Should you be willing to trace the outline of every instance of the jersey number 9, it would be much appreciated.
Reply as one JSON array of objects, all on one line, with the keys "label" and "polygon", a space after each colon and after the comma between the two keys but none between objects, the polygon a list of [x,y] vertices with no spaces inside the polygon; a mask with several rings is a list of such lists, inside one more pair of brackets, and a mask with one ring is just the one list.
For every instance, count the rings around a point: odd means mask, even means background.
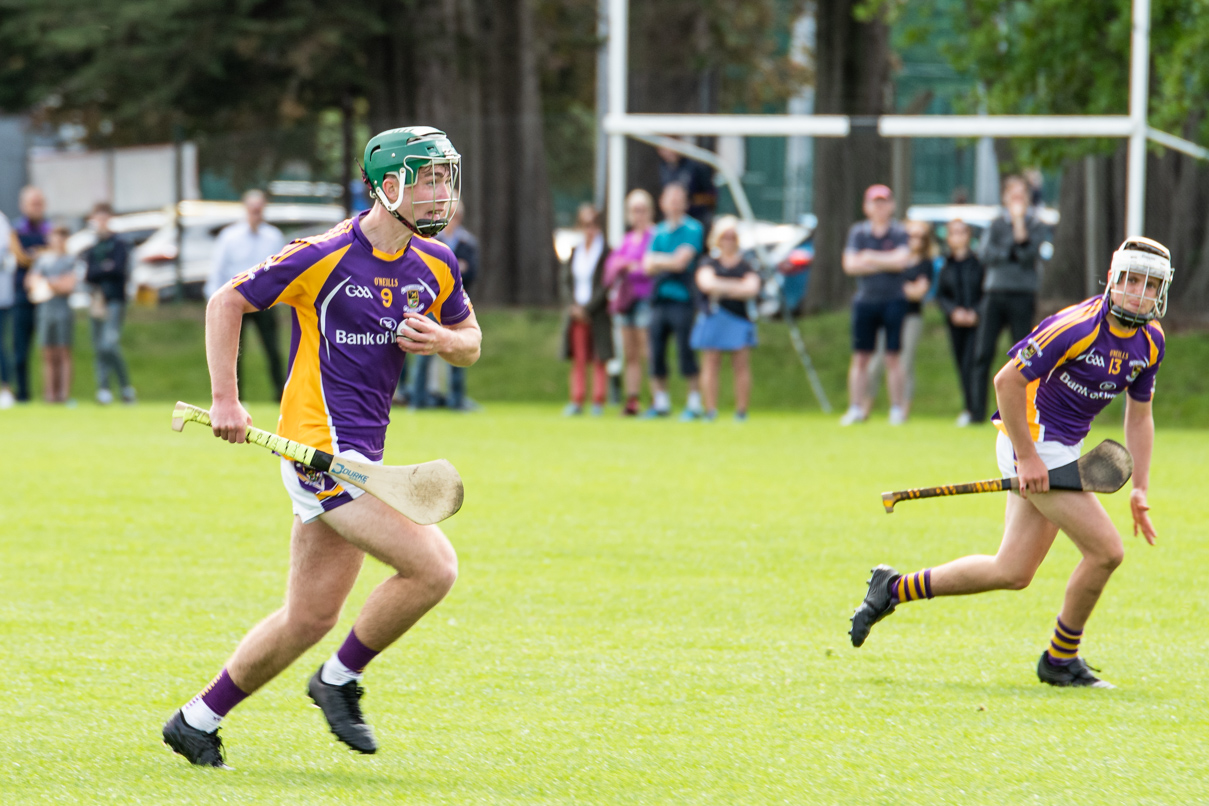
[{"label": "jersey number 9", "polygon": [[393,301],[393,296],[392,291],[388,288],[382,288],[381,291],[382,302],[385,307],[389,308]]}]

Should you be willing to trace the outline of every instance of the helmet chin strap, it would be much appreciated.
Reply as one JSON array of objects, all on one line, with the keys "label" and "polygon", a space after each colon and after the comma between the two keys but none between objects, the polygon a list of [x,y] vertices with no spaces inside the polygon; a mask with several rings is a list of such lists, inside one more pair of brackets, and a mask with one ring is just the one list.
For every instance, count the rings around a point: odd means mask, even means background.
[{"label": "helmet chin strap", "polygon": [[400,214],[397,207],[393,210],[388,204],[384,192],[372,187],[364,173],[364,169],[362,169],[363,177],[368,185],[375,200],[382,204],[383,208],[393,217],[403,225],[416,236],[424,237],[414,224]]},{"label": "helmet chin strap", "polygon": [[414,224],[398,213],[397,210],[388,210],[389,213],[397,220],[401,223],[415,235],[421,237],[425,237],[417,228]]}]

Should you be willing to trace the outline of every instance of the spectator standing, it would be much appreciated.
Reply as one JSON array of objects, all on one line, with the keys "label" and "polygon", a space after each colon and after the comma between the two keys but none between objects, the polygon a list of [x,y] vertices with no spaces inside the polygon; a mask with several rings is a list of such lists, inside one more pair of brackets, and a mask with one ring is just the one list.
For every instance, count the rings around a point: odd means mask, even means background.
[{"label": "spectator standing", "polygon": [[1030,187],[1022,176],[1010,175],[1004,179],[1002,192],[1003,212],[989,226],[983,257],[985,276],[975,351],[974,390],[970,413],[972,422],[983,422],[986,418],[989,368],[996,358],[996,345],[1002,330],[1008,327],[1014,344],[1027,336],[1033,325],[1039,281],[1040,250],[1048,235],[1046,226],[1030,212]]},{"label": "spectator standing", "polygon": [[681,419],[688,421],[698,419],[702,414],[698,377],[698,363],[689,342],[695,315],[693,302],[695,265],[703,246],[704,232],[700,223],[687,215],[688,195],[684,186],[672,182],[660,195],[660,207],[665,219],[656,228],[648,250],[643,258],[643,270],[654,279],[649,335],[650,345],[653,404],[644,416],[651,417],[668,416],[671,410],[670,398],[667,390],[667,341],[675,337],[680,371],[689,387],[687,403]]},{"label": "spectator standing", "polygon": [[98,240],[82,255],[86,263],[85,281],[90,285],[90,326],[95,355],[96,401],[103,405],[111,404],[114,398],[110,386],[111,374],[116,376],[122,401],[128,404],[135,403],[136,395],[121,348],[121,339],[126,303],[126,286],[128,278],[130,250],[128,244],[108,229],[113,210],[108,203],[101,202],[94,206],[90,220]]},{"label": "spectator standing", "polygon": [[600,214],[591,204],[582,204],[577,212],[577,224],[583,235],[583,242],[573,249],[565,274],[566,297],[570,300],[563,335],[564,357],[572,360],[570,376],[570,401],[565,410],[565,415],[578,415],[582,413],[586,395],[588,365],[592,366],[592,400],[591,413],[595,416],[602,414],[607,392],[606,362],[613,357],[612,324],[608,311],[607,287],[604,283],[605,266],[609,253],[601,227]]},{"label": "spectator standing", "polygon": [[[909,416],[915,388],[914,359],[923,331],[923,302],[932,286],[932,281],[939,262],[939,250],[932,227],[927,221],[905,221],[904,226],[908,235],[908,247],[911,252],[913,263],[903,274],[903,294],[907,302],[906,313],[903,320],[899,358],[902,369],[904,386],[904,418]],[[879,331],[876,350],[870,362],[869,370],[868,399],[873,400],[880,382],[881,370],[885,353],[885,331]]]},{"label": "spectator standing", "polygon": [[711,252],[717,255],[702,259],[696,274],[696,284],[705,301],[705,309],[697,321],[692,334],[692,348],[703,350],[701,380],[705,408],[704,419],[711,422],[716,419],[720,369],[723,352],[730,355],[734,380],[735,420],[746,421],[751,393],[750,349],[757,344],[755,328],[750,315],[749,302],[759,294],[761,286],[759,275],[740,253],[737,220],[732,216],[725,216],[717,220],[711,233],[709,245]]},{"label": "spectator standing", "polygon": [[[207,298],[211,297],[235,276],[254,267],[283,249],[286,242],[281,230],[264,221],[265,194],[258,190],[250,190],[243,195],[246,220],[229,225],[220,232],[215,246],[211,274],[205,288]],[[276,399],[280,400],[285,386],[285,372],[279,345],[277,311],[271,307],[244,315],[244,325],[251,323],[257,330],[265,351]],[[243,399],[241,359],[242,351],[237,362],[237,376],[240,387],[239,395]]]},{"label": "spectator standing", "polygon": [[47,249],[40,252],[26,276],[25,283],[28,299],[36,305],[35,318],[37,336],[43,359],[42,379],[44,400],[48,403],[66,403],[69,398],[72,376],[72,355],[74,316],[69,304],[69,298],[76,285],[78,260],[67,252],[67,241],[71,231],[64,225],[52,226]]},{"label": "spectator standing", "polygon": [[25,280],[28,272],[38,254],[46,248],[49,236],[50,226],[45,217],[46,201],[40,189],[33,186],[25,186],[20,192],[19,205],[22,216],[18,221],[10,237],[10,248],[15,258],[16,269],[14,277],[14,301],[12,312],[14,370],[17,402],[28,402],[30,398],[29,375],[29,356],[33,343],[35,324],[35,305],[27,296]]},{"label": "spectator standing", "polygon": [[938,277],[936,300],[945,315],[963,397],[963,410],[957,419],[957,426],[962,427],[970,425],[974,394],[975,337],[979,319],[978,310],[981,300],[984,271],[981,262],[970,250],[971,235],[969,226],[963,221],[955,220],[948,223],[946,237],[949,254]]},{"label": "spectator standing", "polygon": [[12,362],[12,355],[10,351],[12,313],[15,300],[14,290],[16,262],[10,247],[12,228],[7,217],[0,211],[0,409],[10,408],[16,403],[11,386],[13,373]]},{"label": "spectator standing", "polygon": [[[468,295],[477,279],[479,254],[477,238],[462,226],[464,211],[463,205],[459,202],[447,226],[435,237],[450,248],[457,260],[462,279],[463,288]],[[431,404],[428,391],[428,382],[432,355],[415,354],[407,361],[401,374],[401,386],[405,381],[408,362],[413,364],[414,377],[410,403],[414,408],[427,408]],[[459,411],[468,409],[470,405],[465,393],[465,368],[449,364],[449,393],[445,403],[448,408]]]},{"label": "spectator standing", "polygon": [[884,361],[891,405],[890,418],[891,425],[901,425],[906,419],[904,380],[900,359],[902,326],[907,310],[907,302],[903,290],[903,272],[915,262],[908,247],[908,237],[905,230],[893,217],[895,208],[892,191],[886,185],[874,184],[865,191],[863,207],[867,219],[851,226],[842,259],[844,273],[858,277],[858,286],[852,309],[853,354],[848,375],[849,407],[840,422],[845,426],[867,420],[873,402],[868,393],[868,368],[876,346],[878,330],[884,331],[886,348]]},{"label": "spectator standing", "polygon": [[626,416],[639,415],[642,374],[649,359],[648,329],[650,325],[651,305],[650,296],[653,289],[653,281],[642,268],[642,260],[654,235],[654,200],[645,190],[635,189],[628,194],[626,200],[627,221],[630,227],[619,246],[607,258],[604,282],[610,293],[609,307],[620,326],[622,344],[625,403],[622,414]]},{"label": "spectator standing", "polygon": [[661,191],[671,184],[678,184],[686,189],[688,196],[687,214],[701,224],[704,232],[710,231],[717,206],[718,195],[713,169],[704,163],[687,157],[671,149],[662,147],[656,150],[660,159],[659,174]]}]

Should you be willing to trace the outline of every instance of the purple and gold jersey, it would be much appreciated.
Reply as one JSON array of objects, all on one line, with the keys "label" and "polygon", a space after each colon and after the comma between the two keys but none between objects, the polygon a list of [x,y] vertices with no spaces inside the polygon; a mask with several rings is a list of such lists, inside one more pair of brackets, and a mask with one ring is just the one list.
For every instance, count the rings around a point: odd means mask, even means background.
[{"label": "purple and gold jersey", "polygon": [[259,310],[281,303],[292,307],[290,370],[281,403],[278,434],[329,453],[353,449],[375,462],[382,457],[392,395],[396,387],[405,356],[396,343],[396,330],[406,311],[429,315],[446,327],[466,320],[472,311],[453,252],[437,240],[414,236],[404,250],[393,255],[374,249],[360,228],[362,215],[339,224],[323,235],[293,241],[280,253],[231,280],[232,285]]},{"label": "purple and gold jersey", "polygon": [[[1125,329],[1108,319],[1108,303],[1103,297],[1095,297],[1065,309],[1042,321],[1028,336],[1012,347],[1009,353],[1015,366],[1028,381],[1026,403],[1029,426],[1034,441],[1054,441],[1066,445],[1076,445],[1086,436],[1096,415],[1126,388],[1131,398],[1144,402],[1152,399],[1157,371],[1164,355],[1165,337],[1159,324],[1153,321],[1138,329]],[[1000,415],[996,412],[992,421],[1003,431]]]}]

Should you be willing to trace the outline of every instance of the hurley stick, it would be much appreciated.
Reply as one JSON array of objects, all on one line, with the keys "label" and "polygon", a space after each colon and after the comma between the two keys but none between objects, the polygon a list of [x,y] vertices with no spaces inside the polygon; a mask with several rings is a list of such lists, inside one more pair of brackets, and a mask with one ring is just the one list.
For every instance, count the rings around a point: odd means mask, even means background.
[{"label": "hurley stick", "polygon": [[[1085,491],[1111,494],[1122,488],[1132,474],[1133,460],[1127,449],[1115,441],[1106,440],[1074,462],[1049,471],[1050,488],[1054,490]],[[1017,476],[951,485],[946,485],[882,493],[882,502],[887,514],[892,513],[897,502],[904,500],[988,492],[1019,491],[1019,480]]]},{"label": "hurley stick", "polygon": [[[439,522],[455,514],[461,507],[464,497],[464,489],[459,475],[451,463],[443,459],[407,466],[384,466],[337,456],[254,427],[248,426],[246,440],[313,469],[330,475],[370,493],[417,524],[427,525]],[[211,425],[209,411],[178,401],[173,412],[172,429],[182,431],[186,422],[195,422],[207,426]]]}]

